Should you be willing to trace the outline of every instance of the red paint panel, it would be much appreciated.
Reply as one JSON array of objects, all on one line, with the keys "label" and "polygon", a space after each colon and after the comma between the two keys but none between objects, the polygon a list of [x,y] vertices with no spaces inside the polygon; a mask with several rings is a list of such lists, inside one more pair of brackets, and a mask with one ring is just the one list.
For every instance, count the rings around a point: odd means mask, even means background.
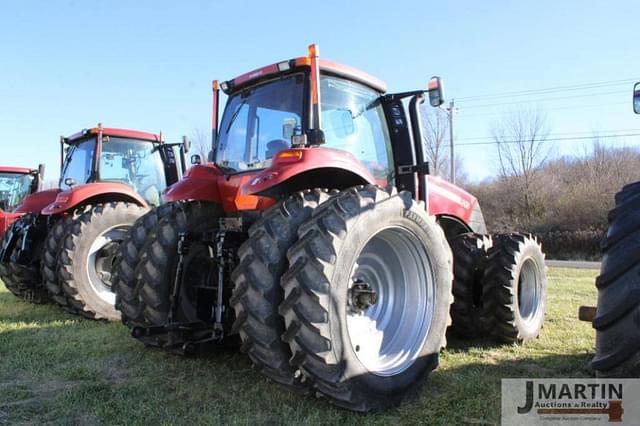
[{"label": "red paint panel", "polygon": [[[160,142],[160,136],[157,134],[135,130],[115,128],[109,128],[103,127],[102,132],[104,136],[108,136],[139,139],[156,142]],[[71,141],[85,137],[88,134],[92,134],[96,135],[100,132],[100,128],[96,127],[90,129],[81,131],[70,136],[67,139]]]},{"label": "red paint panel", "polygon": [[432,176],[428,176],[429,215],[447,215],[456,217],[467,223],[469,222],[473,208],[477,203],[477,199],[466,191],[455,185],[438,177]]},{"label": "red paint panel", "polygon": [[229,176],[225,176],[219,168],[212,164],[193,166],[188,170],[183,179],[168,188],[164,198],[168,202],[184,200],[199,200],[221,204],[225,212],[234,212],[248,210],[265,209],[276,201],[270,198],[251,195],[241,194],[240,188],[253,178],[258,173],[242,173]]},{"label": "red paint panel", "polygon": [[25,197],[21,204],[17,208],[14,212],[21,214],[41,211],[43,209],[47,206],[55,201],[57,194],[62,191],[58,188],[54,189],[51,189],[38,192]]},{"label": "red paint panel", "polygon": [[[387,91],[386,83],[381,80],[351,66],[340,64],[336,62],[320,58],[319,63],[321,72],[327,72],[339,75],[359,82],[369,86],[383,93]],[[231,80],[235,86],[230,90],[234,91],[240,87],[247,84],[252,81],[262,78],[266,76],[279,73],[279,71],[276,63],[252,71],[241,75]],[[312,60],[308,57],[298,57],[288,62],[294,62],[295,68],[309,67]]]},{"label": "red paint panel", "polygon": [[0,239],[2,239],[7,230],[22,214],[18,213],[7,213],[0,209]]},{"label": "red paint panel", "polygon": [[72,189],[58,193],[55,200],[41,211],[45,215],[50,215],[63,213],[89,199],[96,196],[112,196],[125,197],[129,199],[133,202],[142,206],[148,206],[145,200],[129,186],[125,184],[113,182],[98,182],[74,186]]},{"label": "red paint panel", "polygon": [[24,174],[28,174],[37,172],[37,169],[33,169],[22,167],[4,166],[0,166],[0,173],[9,173]]},{"label": "red paint panel", "polygon": [[[275,186],[301,173],[316,169],[326,168],[346,170],[359,176],[365,181],[374,184],[378,183],[365,166],[351,154],[345,151],[329,148],[301,148],[282,151],[276,155],[271,167],[263,170],[243,186],[241,193],[246,194],[256,194]],[[302,155],[293,155],[300,152]]]}]

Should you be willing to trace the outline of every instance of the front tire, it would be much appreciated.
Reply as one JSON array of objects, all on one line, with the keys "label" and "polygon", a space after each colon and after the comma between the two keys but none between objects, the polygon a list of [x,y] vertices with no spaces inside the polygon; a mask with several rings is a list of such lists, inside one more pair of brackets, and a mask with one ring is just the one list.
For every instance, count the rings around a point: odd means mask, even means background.
[{"label": "front tire", "polygon": [[113,203],[96,205],[73,221],[72,225],[60,248],[58,259],[58,274],[68,301],[79,313],[88,318],[97,319],[118,320],[121,316],[115,308],[115,295],[111,287],[111,276],[114,258],[118,246],[123,240],[128,230],[138,217],[144,214],[146,209],[140,206],[124,202],[111,202]]},{"label": "front tire", "polygon": [[351,188],[315,209],[311,219],[300,227],[298,241],[288,252],[290,267],[282,279],[285,298],[279,309],[285,319],[286,331],[282,337],[288,343],[293,354],[292,365],[299,368],[315,389],[336,405],[356,411],[377,411],[399,404],[406,393],[423,382],[422,378],[437,366],[439,352],[446,342],[445,333],[450,321],[449,312],[452,282],[452,255],[443,232],[434,219],[405,192],[391,195],[373,186]]},{"label": "front tire", "polygon": [[547,283],[545,257],[540,244],[534,236],[515,233],[497,235],[493,237],[493,246],[488,252],[488,261],[483,280],[483,288],[486,293],[483,306],[486,311],[493,314],[492,333],[497,339],[507,343],[523,343],[537,338],[542,327],[546,311]]},{"label": "front tire", "polygon": [[17,263],[17,258],[25,236],[24,232],[27,226],[34,224],[37,220],[37,214],[30,213],[24,215],[14,222],[11,227],[5,234],[2,241],[2,247],[5,248],[9,243],[9,239],[12,233],[18,234],[18,236],[12,251],[9,255],[9,262],[4,263],[0,263],[0,277],[9,291],[17,297],[27,302],[38,304],[50,303],[51,299],[45,288],[42,284],[38,266],[41,256],[41,252],[42,242],[35,239],[32,243],[30,264],[26,265]]}]

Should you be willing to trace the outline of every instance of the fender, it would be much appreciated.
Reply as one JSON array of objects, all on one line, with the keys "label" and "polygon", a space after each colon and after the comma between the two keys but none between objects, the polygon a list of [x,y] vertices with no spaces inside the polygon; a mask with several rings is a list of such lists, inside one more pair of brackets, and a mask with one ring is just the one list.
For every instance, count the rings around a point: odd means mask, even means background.
[{"label": "fender", "polygon": [[168,187],[164,195],[164,202],[172,202],[184,200],[196,200],[207,201],[217,203],[221,203],[221,198],[217,183],[220,178],[224,179],[223,172],[216,166],[212,164],[203,164],[199,165],[195,165],[188,169],[181,180]]},{"label": "fender", "polygon": [[461,188],[436,176],[427,175],[428,183],[428,206],[429,214],[441,217],[446,217],[459,221],[471,231],[481,233],[486,233],[486,228],[477,198]]},{"label": "fender", "polygon": [[275,203],[275,199],[254,195],[241,194],[240,189],[246,185],[258,172],[237,173],[226,177],[221,169],[212,163],[204,165],[196,165],[190,168],[182,179],[168,188],[164,196],[164,202],[172,202],[184,200],[197,200],[221,204],[226,213],[250,210],[264,210]]},{"label": "fender", "polygon": [[61,192],[60,188],[55,188],[34,193],[25,197],[20,205],[16,208],[15,213],[20,213],[22,214],[40,211],[50,204],[54,202],[57,196],[57,194]]},{"label": "fender", "polygon": [[129,186],[125,184],[116,182],[97,182],[74,186],[71,190],[63,191],[58,193],[55,200],[40,212],[44,215],[53,215],[63,213],[73,208],[90,200],[103,201],[128,201],[144,207],[148,207],[147,202]]},{"label": "fender", "polygon": [[349,152],[331,148],[321,147],[323,148],[300,148],[284,150],[277,153],[270,167],[260,172],[241,189],[242,194],[257,194],[275,197],[288,194],[295,191],[312,187],[322,187],[340,189],[361,184],[373,184],[385,187],[386,183],[375,179],[369,170]]},{"label": "fender", "polygon": [[12,212],[6,212],[0,208],[0,239],[4,237],[4,235],[9,227],[23,214]]}]

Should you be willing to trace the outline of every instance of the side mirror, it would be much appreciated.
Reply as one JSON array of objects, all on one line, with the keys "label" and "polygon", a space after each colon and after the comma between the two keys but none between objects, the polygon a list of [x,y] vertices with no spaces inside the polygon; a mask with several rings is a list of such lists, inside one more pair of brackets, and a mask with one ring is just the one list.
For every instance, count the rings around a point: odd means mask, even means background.
[{"label": "side mirror", "polygon": [[438,107],[442,105],[445,101],[442,81],[440,77],[434,76],[429,80],[428,85],[429,102],[432,107]]},{"label": "side mirror", "polygon": [[202,160],[200,155],[198,154],[193,154],[191,157],[191,164],[194,165],[198,165],[202,163]]},{"label": "side mirror", "polygon": [[42,180],[44,179],[45,171],[45,164],[41,163],[38,167],[38,175],[40,180]]},{"label": "side mirror", "polygon": [[191,148],[191,141],[186,137],[188,136],[183,136],[182,139],[182,143],[183,149],[185,154],[189,152]]},{"label": "side mirror", "polygon": [[69,187],[72,187],[76,185],[77,183],[75,179],[71,177],[67,177],[69,178],[65,178],[64,183],[66,185]]},{"label": "side mirror", "polygon": [[633,98],[633,109],[636,114],[640,114],[640,82],[639,82],[634,85]]}]

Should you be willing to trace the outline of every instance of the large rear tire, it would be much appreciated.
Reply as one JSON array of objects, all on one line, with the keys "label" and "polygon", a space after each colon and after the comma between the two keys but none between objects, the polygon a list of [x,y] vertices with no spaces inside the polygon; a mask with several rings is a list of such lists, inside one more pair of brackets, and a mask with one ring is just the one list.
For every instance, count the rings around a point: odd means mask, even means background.
[{"label": "large rear tire", "polygon": [[598,290],[597,314],[593,321],[593,325],[596,330],[596,353],[591,365],[599,377],[632,378],[640,377],[640,302],[640,228],[640,182],[624,186],[616,196],[616,206],[609,214],[609,227],[606,239],[602,243],[603,255],[601,271],[596,283]]},{"label": "large rear tire", "polygon": [[537,338],[542,327],[546,310],[547,286],[545,259],[541,246],[534,236],[515,233],[497,235],[493,237],[493,247],[489,249],[487,266],[483,280],[483,288],[486,293],[483,306],[488,315],[493,312],[492,334],[501,341],[508,343],[523,343]]},{"label": "large rear tire", "polygon": [[458,336],[466,338],[474,338],[486,336],[489,332],[491,321],[483,307],[483,297],[482,280],[487,260],[487,251],[493,244],[490,236],[473,233],[464,233],[453,238],[450,242],[454,260],[454,278],[453,289],[454,301],[451,307],[452,324],[450,330]]},{"label": "large rear tire", "polygon": [[58,260],[61,248],[65,238],[70,232],[76,219],[87,210],[90,209],[90,205],[84,208],[78,209],[66,216],[58,219],[53,225],[45,238],[41,266],[41,273],[44,285],[53,300],[66,311],[73,314],[78,314],[77,310],[71,303],[66,293],[64,292],[62,283],[59,278],[58,271]]},{"label": "large rear tire", "polygon": [[423,381],[423,377],[437,366],[439,352],[446,344],[445,332],[450,322],[449,310],[452,299],[452,255],[443,231],[421,205],[413,201],[409,193],[389,194],[373,186],[365,186],[350,189],[333,198],[315,210],[311,219],[299,228],[299,239],[288,252],[290,267],[281,280],[286,298],[279,309],[285,319],[286,331],[282,337],[288,343],[293,354],[291,365],[300,368],[315,390],[339,406],[358,411],[375,411],[399,404],[408,391],[416,389]]},{"label": "large rear tire", "polygon": [[291,352],[288,345],[280,339],[285,330],[284,321],[278,312],[278,308],[283,299],[283,293],[280,283],[280,278],[288,266],[286,252],[297,239],[298,227],[310,217],[314,209],[329,198],[329,193],[325,190],[315,189],[296,193],[264,212],[263,216],[250,227],[248,239],[243,243],[238,252],[240,260],[232,275],[234,289],[230,304],[234,308],[236,317],[233,328],[233,332],[238,332],[242,341],[241,350],[246,353],[261,372],[274,381],[303,391],[307,389],[302,376],[289,363]]},{"label": "large rear tire", "polygon": [[115,308],[121,312],[121,318],[124,324],[131,324],[135,326],[144,326],[143,306],[139,296],[139,287],[141,282],[137,273],[137,267],[140,262],[140,255],[154,228],[160,220],[173,212],[176,207],[176,203],[168,203],[153,209],[136,220],[123,242],[119,245],[113,268],[113,283],[112,288],[116,296]]},{"label": "large rear tire", "polygon": [[[141,253],[137,273],[139,282],[136,293],[138,294],[143,323],[136,325],[147,327],[165,325],[168,319],[171,306],[171,297],[176,277],[179,257],[178,252],[179,234],[184,233],[196,233],[212,231],[218,228],[218,221],[223,212],[219,205],[194,201],[176,203],[176,207],[154,227]],[[174,320],[184,322],[194,322],[199,320],[197,309],[197,295],[194,290],[195,286],[210,282],[212,272],[209,247],[195,241],[191,245],[184,259],[185,280],[178,296],[180,302],[177,307]],[[161,334],[152,336],[135,336],[145,344],[169,348],[173,343],[170,335]],[[201,337],[202,332],[195,332],[191,337],[195,339]]]},{"label": "large rear tire", "polygon": [[64,239],[58,255],[58,275],[70,305],[87,318],[97,319],[118,320],[121,316],[115,308],[115,295],[111,287],[111,273],[115,254],[119,245],[136,219],[145,213],[146,209],[140,206],[124,202],[111,202],[113,203],[96,205],[73,221],[69,234]]},{"label": "large rear tire", "polygon": [[24,231],[28,225],[35,223],[38,214],[32,213],[24,215],[14,222],[11,227],[5,234],[2,241],[2,247],[3,249],[8,245],[11,234],[17,235],[17,239],[11,253],[8,253],[9,257],[9,262],[0,263],[0,277],[9,291],[17,297],[25,301],[36,304],[42,304],[49,303],[51,299],[48,293],[42,284],[38,266],[41,256],[41,249],[42,245],[41,241],[33,241],[30,263],[28,265],[18,264],[16,261],[25,236]]}]

